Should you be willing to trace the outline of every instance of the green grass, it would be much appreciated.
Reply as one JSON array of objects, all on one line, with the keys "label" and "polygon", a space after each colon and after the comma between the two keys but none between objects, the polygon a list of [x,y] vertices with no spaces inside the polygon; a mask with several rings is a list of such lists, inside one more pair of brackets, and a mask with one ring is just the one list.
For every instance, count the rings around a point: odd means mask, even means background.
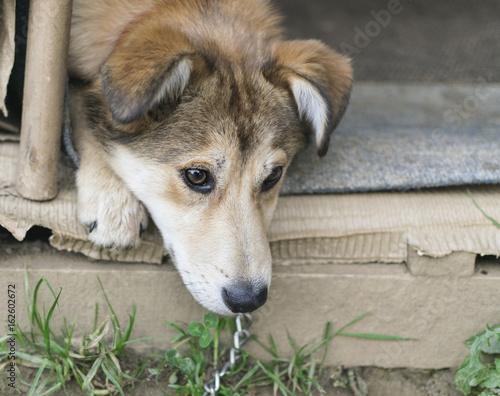
[{"label": "green grass", "polygon": [[456,372],[455,381],[458,390],[466,395],[473,394],[473,395],[492,396],[500,394],[500,324],[492,327],[486,326],[485,331],[470,338],[466,343],[470,348],[469,354]]},{"label": "green grass", "polygon": [[[219,395],[242,395],[259,386],[271,386],[282,395],[294,395],[299,392],[309,395],[315,392],[325,393],[318,380],[322,373],[329,345],[333,338],[342,336],[389,341],[409,341],[409,338],[372,334],[349,333],[344,330],[365,317],[367,313],[357,317],[346,325],[335,331],[332,330],[332,324],[328,321],[321,341],[314,345],[299,346],[289,335],[287,340],[295,352],[291,357],[285,358],[279,354],[274,338],[270,335],[267,343],[261,342],[255,335],[250,338],[259,344],[270,357],[265,360],[259,359],[242,350],[242,360],[221,379]],[[204,316],[204,325],[198,322],[184,324],[166,323],[177,330],[177,334],[172,340],[173,348],[166,351],[164,356],[153,355],[162,360],[160,366],[149,371],[158,378],[163,374],[168,376],[171,388],[177,391],[178,395],[201,395],[205,392],[203,386],[207,378],[207,373],[212,373],[216,367],[220,367],[226,361],[235,328],[234,320],[230,318],[219,318],[210,312]]]},{"label": "green grass", "polygon": [[[99,283],[106,299],[110,313],[101,324],[97,324],[98,308],[96,304],[94,325],[92,332],[83,336],[81,343],[77,345],[73,336],[76,324],[76,317],[69,326],[65,317],[63,327],[57,336],[53,329],[51,320],[58,305],[62,290],[56,293],[46,279],[40,279],[35,288],[31,299],[27,279],[25,283],[28,305],[29,329],[26,331],[16,324],[15,337],[19,349],[16,353],[17,372],[22,383],[30,388],[28,395],[42,396],[51,394],[61,389],[67,392],[65,384],[73,378],[88,395],[124,394],[122,388],[125,381],[134,379],[121,370],[119,359],[123,354],[126,345],[137,340],[130,340],[136,313],[135,306],[129,318],[129,322],[124,332],[108,299],[99,277]],[[46,287],[55,299],[47,311],[44,303],[41,310],[38,305],[39,293],[42,286]],[[19,366],[19,360],[26,366],[38,369],[33,381],[29,383],[23,378]],[[6,342],[9,336],[0,337],[0,368],[8,364]]]},{"label": "green grass", "polygon": [[[202,322],[182,323],[165,322],[177,332],[171,342],[172,348],[160,355],[155,354],[148,357],[129,375],[122,370],[120,363],[124,356],[127,345],[150,337],[130,341],[136,315],[136,307],[129,316],[127,325],[124,331],[99,278],[97,278],[110,312],[99,325],[97,304],[92,331],[76,342],[75,336],[76,318],[70,324],[63,318],[64,325],[56,335],[52,319],[57,312],[62,289],[56,293],[46,279],[40,279],[31,297],[26,279],[29,323],[29,329],[15,328],[18,348],[16,352],[16,366],[20,381],[30,389],[28,395],[48,395],[60,390],[69,394],[66,388],[67,381],[76,381],[82,390],[89,395],[123,395],[127,385],[139,380],[152,380],[163,393],[167,395],[163,379],[168,378],[168,387],[178,395],[203,395],[205,382],[212,377],[214,370],[219,369],[227,362],[236,326],[234,319],[207,313]],[[241,358],[221,379],[218,395],[243,395],[260,386],[272,386],[277,394],[287,395],[321,393],[325,392],[318,380],[321,376],[330,343],[335,337],[353,337],[384,341],[406,341],[410,339],[384,335],[346,332],[347,328],[363,319],[368,314],[362,314],[344,326],[334,331],[331,322],[327,323],[321,340],[317,344],[300,346],[288,334],[288,341],[295,353],[290,357],[284,357],[279,353],[274,338],[270,335],[266,343],[253,336],[249,337],[267,352],[269,359],[261,360],[240,349]],[[0,337],[0,370],[9,364],[6,341],[11,337]],[[54,298],[47,310],[44,303],[39,307],[39,294],[42,287],[46,288]],[[30,383],[21,375],[20,364],[38,370]]]}]

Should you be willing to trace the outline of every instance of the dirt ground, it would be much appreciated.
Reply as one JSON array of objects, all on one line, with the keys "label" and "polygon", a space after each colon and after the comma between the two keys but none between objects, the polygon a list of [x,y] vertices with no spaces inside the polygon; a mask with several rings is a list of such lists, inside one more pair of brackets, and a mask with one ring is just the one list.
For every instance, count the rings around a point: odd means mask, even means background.
[{"label": "dirt ground", "polygon": [[[384,369],[372,367],[352,369],[362,381],[366,383],[366,393],[361,391],[357,393],[349,388],[333,387],[341,368],[328,368],[321,379],[321,383],[325,390],[327,396],[408,396],[460,396],[454,386],[454,371],[449,369],[433,371],[428,370]],[[161,396],[168,392],[168,381],[165,377],[156,385],[152,379],[143,379],[124,389],[125,395],[154,396]],[[14,395],[19,394],[24,395],[28,393],[28,388],[18,383],[17,393],[7,387],[4,377],[0,382],[0,395]],[[77,382],[72,382],[67,387],[68,394],[72,396],[85,396],[86,394],[79,388]],[[270,396],[274,394],[272,388],[258,388],[250,395],[261,396]],[[36,374],[36,370],[23,368],[23,373],[28,379],[32,379]],[[62,391],[58,391],[53,395],[60,396],[67,395]]]}]

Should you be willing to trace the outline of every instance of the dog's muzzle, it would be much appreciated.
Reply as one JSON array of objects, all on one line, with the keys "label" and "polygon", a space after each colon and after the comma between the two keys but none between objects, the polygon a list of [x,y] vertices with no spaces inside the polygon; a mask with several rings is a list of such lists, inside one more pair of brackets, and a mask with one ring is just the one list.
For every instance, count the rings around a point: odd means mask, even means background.
[{"label": "dog's muzzle", "polygon": [[227,307],[234,313],[246,313],[251,312],[262,306],[267,300],[268,290],[267,286],[260,284],[255,285],[251,284],[244,283],[221,289],[223,300]]}]

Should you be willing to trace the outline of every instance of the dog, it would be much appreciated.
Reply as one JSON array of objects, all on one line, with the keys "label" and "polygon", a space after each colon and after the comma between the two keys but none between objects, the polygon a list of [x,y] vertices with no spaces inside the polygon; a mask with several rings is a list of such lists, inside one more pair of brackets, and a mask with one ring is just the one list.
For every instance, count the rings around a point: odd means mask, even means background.
[{"label": "dog", "polygon": [[294,155],[312,139],[320,156],[327,153],[330,134],[340,121],[348,102],[352,83],[350,60],[315,40],[284,40],[280,26],[281,18],[267,0],[74,0],[69,57],[69,75],[72,81],[71,108],[74,139],[81,161],[76,177],[78,219],[89,231],[89,239],[95,244],[117,250],[137,247],[150,216],[160,231],[167,249],[186,286],[197,301],[209,310],[226,315],[254,311],[266,302],[271,281],[272,259],[266,233],[276,206],[279,188]]}]

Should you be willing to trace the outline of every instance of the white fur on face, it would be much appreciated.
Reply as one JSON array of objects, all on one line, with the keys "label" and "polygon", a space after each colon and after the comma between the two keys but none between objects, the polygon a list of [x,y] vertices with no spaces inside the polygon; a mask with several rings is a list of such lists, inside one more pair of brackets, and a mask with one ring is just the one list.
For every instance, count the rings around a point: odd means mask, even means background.
[{"label": "white fur on face", "polygon": [[[251,193],[254,184],[253,175],[246,174],[240,184],[221,202],[190,190],[184,184],[176,168],[158,164],[143,158],[139,158],[123,147],[118,147],[115,151],[111,165],[116,173],[122,178],[137,197],[144,203],[163,237],[165,247],[170,251],[175,264],[185,284],[197,301],[210,310],[222,314],[231,314],[222,297],[222,289],[241,282],[255,283],[263,283],[269,287],[271,282],[272,260],[266,233],[276,202],[277,195],[267,203],[261,213]],[[168,190],[170,186],[186,194],[178,199],[168,199]]]}]

